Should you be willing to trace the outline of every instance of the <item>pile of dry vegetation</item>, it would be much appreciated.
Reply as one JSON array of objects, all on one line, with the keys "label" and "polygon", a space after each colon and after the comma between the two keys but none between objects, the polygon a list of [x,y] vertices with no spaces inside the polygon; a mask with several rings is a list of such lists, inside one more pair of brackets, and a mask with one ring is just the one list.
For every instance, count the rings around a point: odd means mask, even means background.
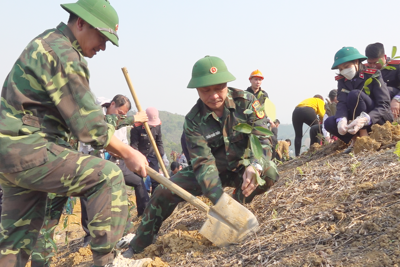
[{"label": "pile of dry vegetation", "polygon": [[[394,153],[394,146],[379,146],[378,151],[369,151],[346,155],[340,152],[345,146],[337,141],[279,166],[281,179],[266,193],[256,197],[252,203],[245,205],[259,218],[260,230],[240,244],[235,244],[225,248],[218,248],[197,233],[206,218],[205,214],[186,203],[181,204],[163,225],[156,243],[148,247],[142,254],[136,255],[135,259],[150,258],[154,260],[147,266],[396,266],[400,265],[400,225],[399,221],[400,209],[400,161]],[[90,266],[90,260],[72,266]]]}]

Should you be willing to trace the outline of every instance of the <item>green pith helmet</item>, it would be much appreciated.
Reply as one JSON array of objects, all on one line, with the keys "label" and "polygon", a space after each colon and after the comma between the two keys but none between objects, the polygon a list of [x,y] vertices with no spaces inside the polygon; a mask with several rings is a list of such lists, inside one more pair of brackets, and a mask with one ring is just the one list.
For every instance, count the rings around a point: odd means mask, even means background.
[{"label": "green pith helmet", "polygon": [[188,88],[197,88],[220,84],[225,83],[232,81],[236,79],[228,70],[223,60],[217,57],[210,56],[206,56],[195,63],[192,70],[192,77],[187,87]]},{"label": "green pith helmet", "polygon": [[343,63],[355,60],[360,59],[361,62],[368,58],[367,57],[359,53],[359,52],[356,48],[352,47],[344,47],[338,51],[335,55],[334,60],[334,64],[333,64],[331,69],[337,69],[338,66]]},{"label": "green pith helmet", "polygon": [[117,31],[119,26],[119,19],[117,14],[114,8],[110,4],[107,0],[78,0],[78,2],[69,4],[62,4],[61,6],[67,11],[76,15],[98,30],[110,40],[114,45],[119,46],[118,39]]}]

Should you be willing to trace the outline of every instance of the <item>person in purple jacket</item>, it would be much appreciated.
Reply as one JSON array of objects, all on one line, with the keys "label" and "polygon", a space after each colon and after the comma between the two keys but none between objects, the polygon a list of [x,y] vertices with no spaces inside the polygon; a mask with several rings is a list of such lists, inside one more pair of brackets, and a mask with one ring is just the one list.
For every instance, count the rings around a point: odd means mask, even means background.
[{"label": "person in purple jacket", "polygon": [[361,62],[368,58],[360,54],[356,48],[352,47],[342,47],[335,55],[332,69],[338,69],[341,73],[335,78],[338,83],[337,110],[335,115],[328,118],[324,124],[326,130],[346,143],[351,142],[350,147],[343,153],[351,153],[356,136],[367,136],[372,124],[383,124],[387,121],[393,122],[393,116],[390,109],[390,95],[386,83],[382,80],[382,76],[379,70],[366,68]]}]

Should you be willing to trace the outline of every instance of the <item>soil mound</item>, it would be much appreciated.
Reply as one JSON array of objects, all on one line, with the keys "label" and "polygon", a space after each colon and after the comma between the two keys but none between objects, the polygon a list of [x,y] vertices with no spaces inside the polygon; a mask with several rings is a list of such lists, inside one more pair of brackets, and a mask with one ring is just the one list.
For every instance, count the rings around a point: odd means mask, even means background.
[{"label": "soil mound", "polygon": [[[278,166],[280,173],[280,178],[270,191],[255,198],[252,203],[246,205],[258,218],[260,225],[259,231],[242,242],[223,248],[216,247],[197,233],[206,219],[206,215],[187,203],[180,204],[171,216],[166,220],[161,229],[157,241],[142,253],[134,256],[136,260],[150,258],[152,262],[148,261],[141,266],[369,266],[398,266],[400,262],[400,225],[399,221],[400,211],[400,161],[394,153],[394,148],[385,148],[386,144],[391,145],[397,138],[395,132],[400,130],[396,127],[391,129],[392,143],[380,142],[374,129],[374,141],[381,143],[377,151],[362,149],[356,154],[342,154],[340,150],[346,147],[343,143],[337,142],[323,146],[313,152]],[[68,246],[60,247],[57,262],[51,266],[92,266],[90,260],[75,261],[77,254],[71,258],[67,255],[86,252],[78,250],[81,243],[71,241]],[[389,132],[384,124],[383,130],[379,130],[381,135],[390,136]],[[64,250],[71,252],[62,254]],[[233,190],[227,189],[228,194]]]}]

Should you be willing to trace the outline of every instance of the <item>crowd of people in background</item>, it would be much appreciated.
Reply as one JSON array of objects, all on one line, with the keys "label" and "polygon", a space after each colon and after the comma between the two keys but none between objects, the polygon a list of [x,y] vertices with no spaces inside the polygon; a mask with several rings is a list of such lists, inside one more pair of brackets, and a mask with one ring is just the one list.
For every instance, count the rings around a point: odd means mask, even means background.
[{"label": "crowd of people in background", "polygon": [[[114,258],[114,248],[128,248],[123,255],[130,258],[153,242],[162,224],[182,199],[147,175],[147,166],[166,176],[171,176],[171,180],[195,196],[206,195],[215,206],[224,193],[223,187],[235,187],[232,197],[240,203],[250,203],[254,197],[267,191],[280,178],[273,162],[291,160],[290,149],[291,139],[279,140],[278,128],[281,122],[264,111],[264,106],[269,96],[266,90],[261,88],[264,77],[260,70],[252,71],[249,77],[250,86],[245,90],[228,87],[227,83],[236,80],[221,58],[207,56],[195,62],[188,88],[196,88],[199,98],[185,118],[181,139],[182,152],[171,151],[170,164],[163,146],[161,122],[157,108],[150,107],[131,116],[126,115],[132,107],[127,96],[117,95],[111,100],[102,98],[95,99],[89,87],[89,71],[84,57],[94,57],[99,50],[105,50],[107,40],[118,46],[118,15],[108,1],[79,0],[78,3],[61,5],[70,15],[67,25],[62,23],[38,36],[27,46],[13,67],[3,86],[0,113],[2,121],[0,128],[0,183],[3,189],[0,193],[1,228],[0,243],[0,266],[24,266],[32,254],[31,266],[49,266],[49,255],[52,248],[46,244],[43,228],[52,236],[66,203],[71,196],[80,198],[82,207],[82,225],[86,234],[83,245],[90,243],[95,266],[110,266]],[[357,137],[367,136],[373,125],[392,121],[398,118],[400,109],[400,61],[388,58],[381,43],[367,45],[365,56],[353,47],[344,47],[335,54],[332,69],[340,71],[336,77],[338,89],[329,91],[327,100],[320,93],[303,100],[293,109],[292,120],[295,136],[294,140],[295,156],[300,156],[304,124],[309,126],[311,143],[331,143],[338,139],[350,145],[344,153],[350,153]],[[258,135],[262,151],[260,160],[253,157],[244,162],[249,136],[239,135],[233,130],[239,121],[270,129],[272,136]],[[133,187],[136,198],[137,212],[135,216],[128,214],[126,185]],[[132,232],[132,221],[142,219],[136,235],[127,239],[127,233]],[[157,148],[152,146],[145,124],[149,126]],[[163,173],[160,165],[170,166],[170,173]],[[256,176],[265,181],[263,186],[258,185]],[[156,151],[160,154],[163,160],[159,162]]]}]

